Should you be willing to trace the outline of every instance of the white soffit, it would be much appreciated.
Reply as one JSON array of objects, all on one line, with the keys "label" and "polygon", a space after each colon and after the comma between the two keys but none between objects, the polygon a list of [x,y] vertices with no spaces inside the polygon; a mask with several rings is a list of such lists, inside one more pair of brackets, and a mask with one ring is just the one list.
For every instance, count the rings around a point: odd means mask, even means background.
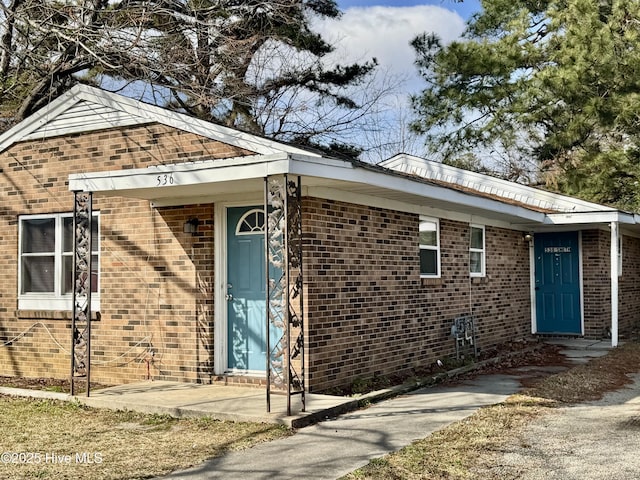
[{"label": "white soffit", "polygon": [[634,225],[637,223],[635,215],[617,211],[593,211],[591,212],[567,213],[548,214],[545,220],[545,224],[550,225],[574,225],[600,223],[609,223],[613,222],[628,225]]},{"label": "white soffit", "polygon": [[378,165],[406,174],[418,176],[430,180],[442,182],[460,186],[480,193],[518,202],[535,208],[560,212],[575,212],[616,211],[613,208],[542,190],[522,185],[490,176],[450,166],[444,164],[405,154],[400,154],[382,162]]}]

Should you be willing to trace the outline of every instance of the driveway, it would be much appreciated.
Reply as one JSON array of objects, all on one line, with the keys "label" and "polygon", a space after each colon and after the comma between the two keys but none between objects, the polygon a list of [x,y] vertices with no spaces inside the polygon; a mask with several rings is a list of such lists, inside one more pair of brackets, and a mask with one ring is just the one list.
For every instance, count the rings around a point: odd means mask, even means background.
[{"label": "driveway", "polygon": [[640,375],[634,375],[633,383],[622,389],[608,394],[599,401],[561,408],[532,422],[495,458],[494,467],[485,471],[478,471],[476,478],[490,479],[547,480],[637,480],[640,474]]}]

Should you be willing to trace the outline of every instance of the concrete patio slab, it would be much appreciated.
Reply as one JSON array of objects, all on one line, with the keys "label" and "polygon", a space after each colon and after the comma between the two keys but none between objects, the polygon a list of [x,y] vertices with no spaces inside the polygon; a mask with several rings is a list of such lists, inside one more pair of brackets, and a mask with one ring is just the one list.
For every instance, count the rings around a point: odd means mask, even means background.
[{"label": "concrete patio slab", "polygon": [[291,402],[292,416],[287,416],[287,395],[271,393],[271,414],[266,411],[266,392],[264,388],[256,388],[218,385],[209,385],[162,381],[145,381],[136,383],[114,386],[92,392],[90,396],[76,396],[77,401],[92,407],[131,410],[147,413],[167,414],[176,417],[188,417],[207,416],[221,420],[262,422],[283,424],[293,428],[299,428],[354,409],[357,405],[357,400],[344,397],[314,394],[306,394],[306,409],[303,413],[300,395],[293,396]]}]

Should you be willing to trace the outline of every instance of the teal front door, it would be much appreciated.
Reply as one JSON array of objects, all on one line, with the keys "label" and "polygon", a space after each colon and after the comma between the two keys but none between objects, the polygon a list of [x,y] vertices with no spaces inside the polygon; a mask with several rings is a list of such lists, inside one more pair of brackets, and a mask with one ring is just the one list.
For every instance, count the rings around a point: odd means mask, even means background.
[{"label": "teal front door", "polygon": [[579,254],[578,232],[563,232],[561,233],[551,233],[535,234],[534,238],[535,270],[535,288],[537,333],[571,334],[581,334],[581,308]]},{"label": "teal front door", "polygon": [[265,371],[267,351],[266,328],[265,256],[264,233],[264,210],[260,207],[236,207],[227,209],[227,293],[226,297],[228,317],[227,330],[227,367],[231,370]]}]

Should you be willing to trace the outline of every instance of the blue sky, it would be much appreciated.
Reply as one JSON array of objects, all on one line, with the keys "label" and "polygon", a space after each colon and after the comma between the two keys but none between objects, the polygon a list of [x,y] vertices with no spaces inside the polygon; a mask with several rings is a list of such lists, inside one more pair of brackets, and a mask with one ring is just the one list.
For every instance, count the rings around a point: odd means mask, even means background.
[{"label": "blue sky", "polygon": [[338,0],[337,2],[342,11],[352,7],[388,6],[397,7],[406,7],[420,5],[433,5],[442,7],[459,13],[462,18],[467,19],[471,15],[480,9],[480,4],[479,0],[465,0],[462,2],[456,2],[453,0],[390,0]]}]

